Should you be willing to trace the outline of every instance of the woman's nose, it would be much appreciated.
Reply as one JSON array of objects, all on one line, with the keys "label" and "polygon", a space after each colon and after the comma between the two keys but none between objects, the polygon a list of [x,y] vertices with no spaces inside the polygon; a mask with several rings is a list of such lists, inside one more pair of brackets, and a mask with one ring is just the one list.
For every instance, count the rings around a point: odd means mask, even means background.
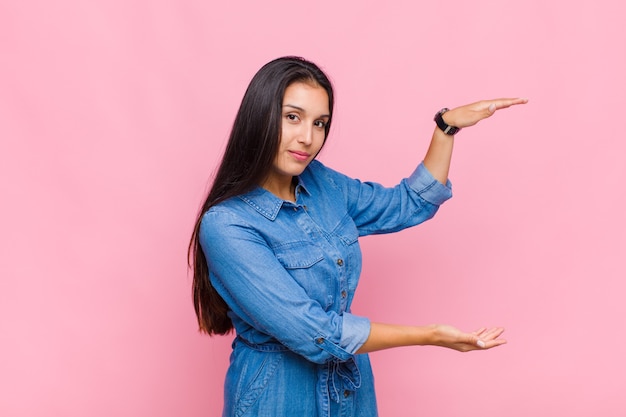
[{"label": "woman's nose", "polygon": [[298,138],[299,142],[303,143],[308,145],[308,144],[312,143],[313,132],[313,128],[311,127],[305,128],[307,127],[303,127],[302,131],[300,133]]}]

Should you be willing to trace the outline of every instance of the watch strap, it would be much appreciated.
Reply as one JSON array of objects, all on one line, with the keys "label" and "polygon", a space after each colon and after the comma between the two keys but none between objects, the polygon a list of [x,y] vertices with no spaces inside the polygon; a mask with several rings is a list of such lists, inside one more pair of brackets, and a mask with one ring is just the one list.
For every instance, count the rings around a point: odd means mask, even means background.
[{"label": "watch strap", "polygon": [[444,108],[435,114],[434,120],[437,124],[438,128],[442,130],[444,134],[449,135],[454,135],[459,132],[461,128],[449,125],[443,120],[443,114],[449,110],[448,108]]}]

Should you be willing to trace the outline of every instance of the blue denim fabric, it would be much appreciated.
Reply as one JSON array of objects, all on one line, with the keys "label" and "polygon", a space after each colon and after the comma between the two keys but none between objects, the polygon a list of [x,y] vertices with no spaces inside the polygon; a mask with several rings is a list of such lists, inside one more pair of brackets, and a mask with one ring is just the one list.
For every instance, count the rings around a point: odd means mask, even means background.
[{"label": "blue denim fabric", "polygon": [[349,178],[314,160],[298,178],[295,203],[283,201],[261,187],[211,208],[203,217],[200,230],[200,242],[209,266],[211,283],[231,308],[230,315],[237,333],[226,378],[223,417],[339,416],[370,417],[377,415],[373,378],[368,355],[355,353],[368,338],[370,327],[369,319],[350,314],[350,307],[359,278],[362,263],[358,236],[395,232],[432,218],[441,203],[452,196],[450,183],[443,185],[434,179],[422,164],[396,187],[390,188]]}]

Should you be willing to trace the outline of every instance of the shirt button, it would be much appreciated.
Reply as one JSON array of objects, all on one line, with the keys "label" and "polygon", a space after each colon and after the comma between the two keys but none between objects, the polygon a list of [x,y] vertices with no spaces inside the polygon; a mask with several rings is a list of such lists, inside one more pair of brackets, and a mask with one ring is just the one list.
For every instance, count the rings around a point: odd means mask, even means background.
[{"label": "shirt button", "polygon": [[316,341],[318,344],[322,344],[324,340],[324,339],[320,337],[321,338],[317,338]]},{"label": "shirt button", "polygon": [[305,205],[303,205],[303,208],[306,212],[308,209],[309,208]]},{"label": "shirt button", "polygon": [[346,399],[350,394],[351,393],[347,390],[344,390],[344,393],[343,394]]},{"label": "shirt button", "polygon": [[297,212],[298,208],[296,207],[292,208],[295,209],[293,210]]},{"label": "shirt button", "polygon": [[339,259],[336,261],[337,265],[342,266],[343,264],[343,260],[341,259]]},{"label": "shirt button", "polygon": [[347,293],[344,289],[342,292],[341,290],[341,296],[342,298],[346,298],[347,297]]}]

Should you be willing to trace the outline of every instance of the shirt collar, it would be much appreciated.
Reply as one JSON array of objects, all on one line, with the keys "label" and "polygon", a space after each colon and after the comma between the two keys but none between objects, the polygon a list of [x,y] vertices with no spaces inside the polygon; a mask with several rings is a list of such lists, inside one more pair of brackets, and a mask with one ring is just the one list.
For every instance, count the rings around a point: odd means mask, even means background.
[{"label": "shirt collar", "polygon": [[310,187],[306,187],[306,181],[302,176],[298,176],[297,179],[298,181],[296,185],[296,194],[298,194],[298,189],[299,189],[308,195],[311,196]]},{"label": "shirt collar", "polygon": [[[261,187],[257,187],[249,192],[239,196],[239,198],[245,202],[265,217],[273,221],[277,216],[283,204],[294,204],[276,197],[275,195]],[[311,195],[302,178],[298,175],[297,179],[296,190],[296,202],[298,199],[298,195],[303,192],[310,196]]]}]

